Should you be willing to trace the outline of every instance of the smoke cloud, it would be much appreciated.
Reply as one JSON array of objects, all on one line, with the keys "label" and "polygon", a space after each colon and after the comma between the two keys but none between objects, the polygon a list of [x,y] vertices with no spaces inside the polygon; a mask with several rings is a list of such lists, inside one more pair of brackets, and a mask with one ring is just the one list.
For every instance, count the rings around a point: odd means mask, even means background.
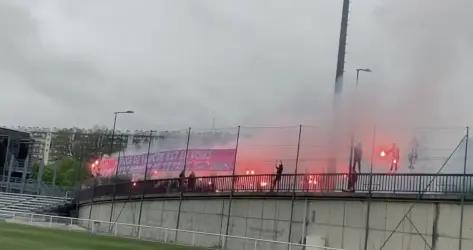
[{"label": "smoke cloud", "polygon": [[[344,118],[354,121],[356,128],[366,134],[376,125],[379,144],[394,142],[399,144],[404,155],[403,165],[407,165],[407,154],[410,149],[410,142],[415,137],[421,142],[422,156],[425,164],[416,171],[434,171],[453,149],[465,133],[464,126],[471,123],[471,109],[468,108],[469,72],[473,69],[468,61],[473,51],[473,33],[469,25],[472,19],[469,13],[473,6],[472,1],[422,1],[384,1],[371,11],[373,26],[369,33],[360,36],[355,32],[360,32],[361,23],[355,23],[355,27],[350,31],[355,44],[367,48],[363,52],[369,55],[370,65],[360,65],[373,67],[373,73],[360,75],[362,80],[359,88],[348,93],[345,102]],[[355,58],[362,57],[363,53],[355,52],[347,60],[353,64]],[[364,144],[370,141],[365,135]]]},{"label": "smoke cloud", "polygon": [[[95,125],[111,124],[114,110],[133,109],[137,114],[119,117],[118,128],[173,130],[189,126],[210,127],[214,116],[218,127],[253,126],[292,126],[297,131],[297,124],[311,124],[319,128],[307,134],[316,134],[307,145],[323,148],[329,148],[333,127],[333,90],[340,19],[342,1],[325,0],[279,1],[190,1],[114,1],[114,11],[110,12],[110,1],[62,1],[22,2],[5,0],[0,3],[0,25],[4,31],[0,40],[2,89],[0,101],[0,114],[3,124],[60,127],[91,127]],[[366,158],[370,151],[373,126],[377,128],[377,144],[399,143],[405,159],[409,141],[418,133],[420,140],[438,142],[437,148],[450,149],[462,136],[464,126],[473,122],[470,79],[473,35],[471,10],[473,3],[467,0],[438,1],[416,0],[405,1],[385,0],[353,1],[350,15],[344,91],[335,133],[341,135],[337,154],[345,160],[350,134],[356,133],[356,139],[363,142]],[[260,135],[252,132],[244,138],[255,138],[249,145],[292,145],[283,152],[275,146],[267,147],[262,157],[270,168],[277,159],[294,159],[294,134],[275,136],[273,132],[262,131]],[[304,157],[316,160],[327,158],[325,150],[311,151],[304,147]],[[359,87],[355,90],[355,68],[370,67],[374,72],[361,74]],[[460,127],[453,132],[434,130],[418,132],[415,127]],[[250,156],[259,150],[245,149],[242,153]],[[306,163],[308,169],[317,169],[317,163]],[[446,155],[446,151],[438,154],[440,158]],[[295,165],[288,162],[288,169]]]}]

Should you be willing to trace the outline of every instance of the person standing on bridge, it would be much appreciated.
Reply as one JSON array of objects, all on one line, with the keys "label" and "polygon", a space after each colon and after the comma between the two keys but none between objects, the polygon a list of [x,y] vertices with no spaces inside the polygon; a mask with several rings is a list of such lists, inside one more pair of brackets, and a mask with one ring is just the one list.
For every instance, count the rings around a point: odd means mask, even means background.
[{"label": "person standing on bridge", "polygon": [[408,155],[409,165],[409,169],[414,169],[414,166],[418,158],[418,147],[419,145],[416,138],[414,138],[411,143],[411,150],[409,154]]},{"label": "person standing on bridge", "polygon": [[279,190],[279,183],[281,179],[283,171],[283,165],[282,161],[279,161],[279,164],[276,165],[276,176],[272,184],[271,191],[272,193],[277,184],[277,190]]},{"label": "person standing on bridge", "polygon": [[362,151],[362,147],[361,143],[359,143],[354,147],[354,151],[353,164],[352,169],[355,174],[357,173],[356,170],[356,166],[358,166],[358,173],[361,173],[361,169]]},{"label": "person standing on bridge", "polygon": [[184,191],[184,184],[186,176],[185,175],[185,170],[183,169],[179,175],[179,189],[180,191]]},{"label": "person standing on bridge", "polygon": [[392,173],[397,172],[398,168],[399,161],[400,157],[400,151],[396,144],[394,143],[393,142],[392,147],[389,152],[389,154],[390,152],[392,157],[390,171]]},{"label": "person standing on bridge", "polygon": [[191,171],[191,172],[188,178],[188,187],[191,192],[196,191],[194,190],[195,188],[196,180],[196,176],[194,172],[195,171]]},{"label": "person standing on bridge", "polygon": [[[358,177],[358,173],[360,173],[361,173],[361,169],[362,151],[362,147],[361,143],[359,143],[354,147],[353,152],[353,161],[352,166],[350,166],[349,178],[348,185],[348,190],[346,191],[353,192],[354,192]],[[358,172],[357,171],[357,165],[358,167]]]}]

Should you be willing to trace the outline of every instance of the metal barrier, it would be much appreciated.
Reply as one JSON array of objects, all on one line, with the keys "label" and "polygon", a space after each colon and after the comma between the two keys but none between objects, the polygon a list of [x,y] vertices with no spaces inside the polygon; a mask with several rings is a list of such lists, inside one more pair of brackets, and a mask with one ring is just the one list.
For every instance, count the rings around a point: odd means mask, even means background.
[{"label": "metal barrier", "polygon": [[[163,179],[100,185],[81,190],[79,200],[89,200],[93,198],[107,197],[112,194],[115,186],[115,193],[117,197],[124,196],[185,192],[189,193],[250,192],[272,193],[281,192],[317,192],[324,193],[341,192],[347,189],[349,178],[355,178],[354,186],[355,192],[392,193],[418,194],[423,193],[446,194],[456,194],[473,192],[473,175],[451,174],[385,174],[376,173],[372,174],[358,174],[351,176],[344,174],[285,174],[279,177],[275,175],[258,175],[218,176],[177,179]],[[462,186],[465,179],[465,191]]]},{"label": "metal barrier", "polygon": [[63,187],[55,185],[51,183],[44,182],[40,182],[38,187],[37,180],[29,178],[30,179],[25,179],[25,183],[23,185],[23,180],[19,177],[10,177],[9,182],[8,182],[8,177],[0,174],[0,187],[4,188],[4,191],[7,191],[6,188],[8,185],[10,190],[14,189],[19,190],[24,186],[24,193],[29,194],[37,194],[39,190],[41,194],[52,196],[65,196],[69,197],[73,196],[74,192],[77,192],[76,187]]},{"label": "metal barrier", "polygon": [[[21,177],[15,177],[11,176],[9,180],[10,180],[10,183],[23,183],[23,181]],[[7,182],[8,180],[8,176],[2,175],[0,177],[0,181],[3,182]],[[25,182],[29,184],[31,184],[35,182],[35,180],[30,178],[26,179],[25,178]]]},{"label": "metal barrier", "polygon": [[320,246],[307,245],[270,240],[239,236],[194,231],[161,227],[94,220],[55,216],[42,214],[26,213],[0,212],[0,218],[9,219],[9,222],[24,224],[35,226],[76,231],[84,231],[96,234],[138,239],[141,240],[207,248],[210,249],[238,249],[257,250],[266,249],[271,250],[275,249],[288,250],[344,250],[342,249]]}]

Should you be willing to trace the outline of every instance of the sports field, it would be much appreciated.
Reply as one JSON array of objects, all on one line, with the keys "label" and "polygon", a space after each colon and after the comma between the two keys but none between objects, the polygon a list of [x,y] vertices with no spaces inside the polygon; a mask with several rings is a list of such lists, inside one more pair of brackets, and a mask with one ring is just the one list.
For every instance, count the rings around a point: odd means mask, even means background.
[{"label": "sports field", "polygon": [[57,230],[0,222],[0,250],[89,250],[176,250],[197,250],[197,248],[179,246],[167,245],[121,238],[93,235],[86,232],[80,232]]}]

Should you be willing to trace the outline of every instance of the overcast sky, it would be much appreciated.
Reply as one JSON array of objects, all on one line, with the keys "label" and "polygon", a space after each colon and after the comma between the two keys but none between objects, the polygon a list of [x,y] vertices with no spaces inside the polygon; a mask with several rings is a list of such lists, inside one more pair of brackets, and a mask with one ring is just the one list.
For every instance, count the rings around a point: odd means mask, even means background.
[{"label": "overcast sky", "polygon": [[[133,109],[137,114],[120,118],[119,128],[139,129],[160,128],[181,128],[189,126],[210,127],[215,115],[217,126],[250,125],[271,125],[318,124],[331,111],[342,0],[187,0],[120,1],[116,0],[67,0],[17,1],[0,0],[0,124],[9,126],[90,127],[97,125],[111,126],[114,111]],[[354,68],[370,67],[374,73],[362,75],[359,90],[367,103],[378,108],[373,112],[393,114],[401,119],[413,119],[416,123],[465,125],[473,122],[473,76],[472,51],[473,41],[472,17],[473,1],[467,0],[433,1],[429,0],[352,0],[346,62],[345,93],[354,92]]]}]

